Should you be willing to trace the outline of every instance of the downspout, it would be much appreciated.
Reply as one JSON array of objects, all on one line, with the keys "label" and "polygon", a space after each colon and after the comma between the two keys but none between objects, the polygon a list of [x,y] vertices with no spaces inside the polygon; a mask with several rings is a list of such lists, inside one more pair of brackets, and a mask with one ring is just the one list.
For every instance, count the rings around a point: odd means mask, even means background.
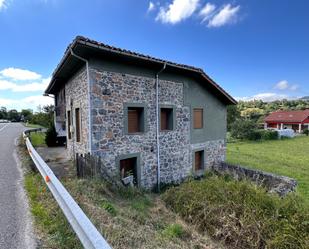
[{"label": "downspout", "polygon": [[91,99],[91,93],[90,80],[89,69],[89,65],[88,60],[85,59],[77,55],[73,52],[72,48],[70,48],[71,55],[81,60],[86,63],[86,73],[87,77],[88,93],[89,112],[88,118],[89,128],[88,126],[89,135],[88,133],[89,139],[88,137],[89,142],[88,146],[90,147],[88,149],[90,154],[92,154],[92,130],[91,113],[92,106]]},{"label": "downspout", "polygon": [[159,124],[160,126],[159,117],[159,74],[163,72],[165,70],[166,66],[166,62],[165,62],[162,69],[156,74],[156,134],[157,152],[157,191],[160,192],[160,140],[159,142],[160,129]]}]

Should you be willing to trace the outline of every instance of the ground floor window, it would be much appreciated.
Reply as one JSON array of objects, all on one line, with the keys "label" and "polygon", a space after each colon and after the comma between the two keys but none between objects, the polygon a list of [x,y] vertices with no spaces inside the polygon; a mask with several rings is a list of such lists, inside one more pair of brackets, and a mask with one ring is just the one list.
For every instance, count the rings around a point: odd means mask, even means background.
[{"label": "ground floor window", "polygon": [[123,179],[132,176],[133,178],[133,184],[136,185],[137,185],[137,157],[131,157],[133,158],[129,158],[121,160],[120,161],[120,173],[121,179]]},{"label": "ground floor window", "polygon": [[194,154],[194,170],[196,171],[200,171],[204,169],[204,150],[199,150],[201,151],[195,151]]}]

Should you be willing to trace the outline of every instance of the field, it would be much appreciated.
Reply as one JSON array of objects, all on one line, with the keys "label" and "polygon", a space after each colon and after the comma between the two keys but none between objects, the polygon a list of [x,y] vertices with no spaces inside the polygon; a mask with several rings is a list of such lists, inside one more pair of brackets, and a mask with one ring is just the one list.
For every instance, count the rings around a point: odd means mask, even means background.
[{"label": "field", "polygon": [[45,133],[39,132],[32,132],[30,135],[30,139],[32,144],[34,147],[41,146],[46,146],[45,141]]},{"label": "field", "polygon": [[227,162],[234,164],[238,164],[246,167],[258,169],[277,174],[292,177],[298,181],[298,192],[306,201],[309,205],[309,137],[301,136],[303,137],[297,137],[293,139],[288,139],[271,141],[251,142],[243,142],[229,143],[227,147]]}]

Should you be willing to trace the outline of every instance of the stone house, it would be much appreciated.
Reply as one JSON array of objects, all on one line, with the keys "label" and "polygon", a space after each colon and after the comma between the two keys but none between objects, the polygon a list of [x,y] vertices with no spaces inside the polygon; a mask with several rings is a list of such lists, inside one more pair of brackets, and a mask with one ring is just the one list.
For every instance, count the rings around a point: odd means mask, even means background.
[{"label": "stone house", "polygon": [[133,175],[134,183],[141,187],[149,189],[161,183],[173,183],[178,182],[190,175],[203,173],[205,169],[225,160],[226,142],[226,106],[237,102],[200,69],[159,59],[106,45],[83,37],[78,36],[68,47],[62,59],[54,72],[50,83],[44,94],[55,95],[56,123],[65,129],[67,140],[67,149],[72,157],[77,153],[88,153],[101,156],[104,162],[104,167],[121,178]]}]

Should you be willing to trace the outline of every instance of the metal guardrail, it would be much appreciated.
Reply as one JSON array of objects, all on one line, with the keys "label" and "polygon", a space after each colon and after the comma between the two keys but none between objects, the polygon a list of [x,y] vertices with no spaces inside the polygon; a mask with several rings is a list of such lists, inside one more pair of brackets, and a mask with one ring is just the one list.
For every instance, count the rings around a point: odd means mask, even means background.
[{"label": "metal guardrail", "polygon": [[37,131],[40,129],[32,129],[24,132],[23,134],[26,144],[28,151],[31,157],[37,168],[41,174],[51,192],[62,210],[68,221],[80,240],[85,249],[90,249],[112,249],[111,248],[86,215],[54,174],[53,172],[36,151],[32,145],[27,135],[31,132]]}]

